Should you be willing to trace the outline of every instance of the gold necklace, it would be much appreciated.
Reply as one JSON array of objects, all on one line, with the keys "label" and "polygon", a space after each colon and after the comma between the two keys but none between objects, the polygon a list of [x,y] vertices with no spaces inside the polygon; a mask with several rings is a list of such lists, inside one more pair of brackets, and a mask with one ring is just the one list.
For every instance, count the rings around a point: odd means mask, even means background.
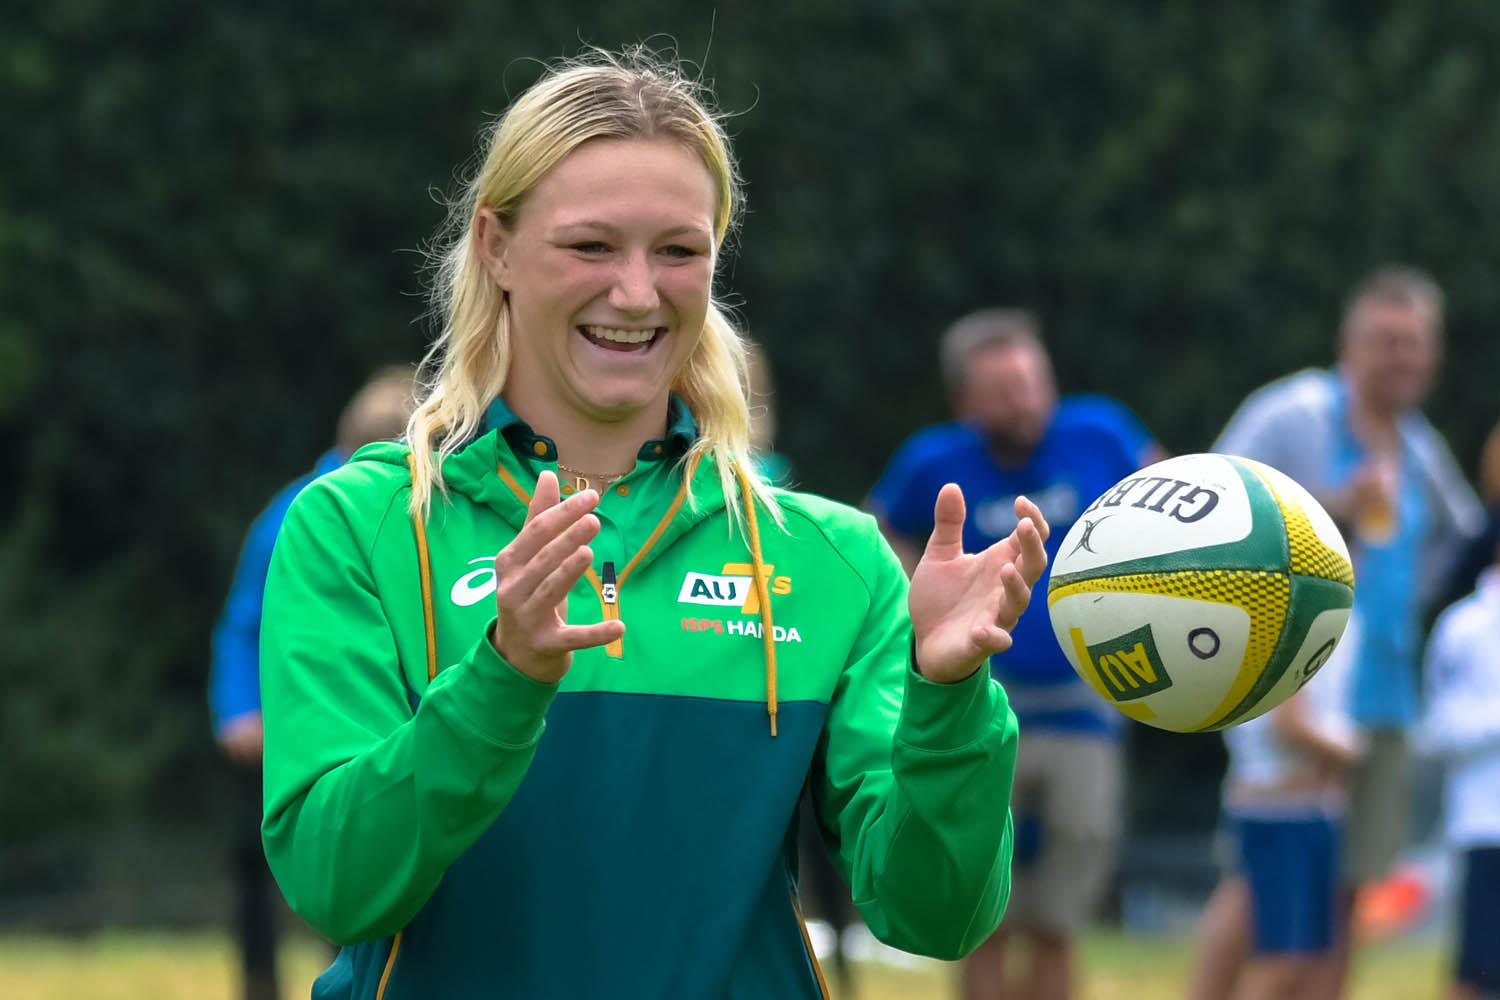
[{"label": "gold necklace", "polygon": [[573,481],[571,484],[575,492],[593,488],[602,494],[610,485],[623,477],[626,473],[603,474],[597,473],[586,473],[569,467],[558,461],[558,471]]}]

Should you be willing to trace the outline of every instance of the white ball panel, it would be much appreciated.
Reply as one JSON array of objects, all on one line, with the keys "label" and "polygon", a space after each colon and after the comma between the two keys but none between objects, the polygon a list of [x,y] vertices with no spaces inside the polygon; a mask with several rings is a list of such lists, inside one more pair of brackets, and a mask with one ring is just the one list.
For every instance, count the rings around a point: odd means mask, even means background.
[{"label": "white ball panel", "polygon": [[1236,468],[1225,457],[1209,453],[1173,457],[1148,467],[1108,491],[1083,512],[1063,540],[1053,567],[1054,577],[1086,572],[1116,563],[1238,541],[1249,536],[1252,526],[1250,503]]}]

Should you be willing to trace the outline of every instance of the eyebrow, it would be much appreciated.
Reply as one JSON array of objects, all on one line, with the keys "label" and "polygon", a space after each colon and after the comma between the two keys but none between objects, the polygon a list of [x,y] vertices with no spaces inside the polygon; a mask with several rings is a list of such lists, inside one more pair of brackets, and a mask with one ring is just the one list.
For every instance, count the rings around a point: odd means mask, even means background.
[{"label": "eyebrow", "polygon": [[[554,234],[562,234],[571,230],[584,229],[601,231],[616,236],[620,231],[618,227],[599,220],[586,219],[562,223],[553,229]],[[657,235],[663,239],[682,235],[693,235],[713,238],[710,228],[691,225],[681,225],[668,228]]]}]

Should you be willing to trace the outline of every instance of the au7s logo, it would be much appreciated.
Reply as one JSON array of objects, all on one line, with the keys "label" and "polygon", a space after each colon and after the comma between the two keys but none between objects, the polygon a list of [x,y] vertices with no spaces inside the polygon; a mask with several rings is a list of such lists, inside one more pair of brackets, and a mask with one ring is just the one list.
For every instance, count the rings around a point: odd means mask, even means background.
[{"label": "au7s logo", "polygon": [[[725,607],[740,606],[741,613],[749,615],[758,614],[760,610],[759,594],[753,583],[753,566],[749,563],[725,563],[721,575],[715,575],[690,572],[686,575],[679,593],[679,603]],[[770,593],[780,596],[791,593],[792,585],[790,576],[773,576],[774,565],[765,565],[764,570],[769,579]]]}]

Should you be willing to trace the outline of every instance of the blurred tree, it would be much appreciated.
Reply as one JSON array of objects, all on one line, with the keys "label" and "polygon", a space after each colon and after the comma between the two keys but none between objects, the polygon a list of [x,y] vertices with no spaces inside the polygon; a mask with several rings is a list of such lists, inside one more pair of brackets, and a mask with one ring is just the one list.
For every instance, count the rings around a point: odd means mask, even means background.
[{"label": "blurred tree", "polygon": [[[536,76],[538,58],[661,35],[717,84],[749,185],[749,213],[719,281],[778,369],[781,442],[809,487],[856,503],[892,448],[912,428],[944,416],[935,362],[935,335],[958,313],[983,304],[1026,304],[1041,312],[1066,390],[1105,390],[1131,403],[1174,451],[1204,448],[1247,390],[1295,367],[1329,362],[1342,292],[1368,266],[1393,258],[1428,266],[1451,293],[1449,367],[1432,412],[1467,463],[1498,414],[1490,389],[1500,350],[1487,325],[1500,304],[1488,257],[1500,218],[1500,68],[1484,57],[1500,40],[1500,8],[1483,1],[1239,5],[1019,0],[771,4],[724,0],[711,10],[674,3],[353,3],[52,0],[8,9],[0,62],[0,429],[11,472],[0,500],[0,634],[7,636],[0,844],[72,825],[141,817],[201,819],[216,776],[203,701],[208,634],[248,519],[328,442],[339,405],[372,366],[419,356],[426,340],[420,257],[487,119]],[[1184,804],[1146,780],[1138,806],[1151,822],[1205,821]]]}]

